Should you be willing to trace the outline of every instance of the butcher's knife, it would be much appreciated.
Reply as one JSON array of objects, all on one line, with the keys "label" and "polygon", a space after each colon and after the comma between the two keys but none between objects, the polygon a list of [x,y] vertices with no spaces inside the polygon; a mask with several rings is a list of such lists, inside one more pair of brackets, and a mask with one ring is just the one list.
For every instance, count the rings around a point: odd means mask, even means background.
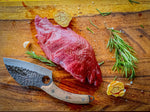
[{"label": "butcher's knife", "polygon": [[[62,100],[66,102],[77,104],[87,104],[93,101],[94,99],[94,97],[90,95],[86,95],[76,94],[65,91],[61,89],[55,85],[52,79],[52,71],[49,70],[45,68],[38,65],[23,61],[15,59],[7,58],[3,58],[5,65],[8,71],[13,78],[21,85],[27,87],[31,87],[31,86],[40,88],[50,95],[58,99]],[[47,77],[51,80],[48,82],[44,82],[44,80],[43,79]]]}]

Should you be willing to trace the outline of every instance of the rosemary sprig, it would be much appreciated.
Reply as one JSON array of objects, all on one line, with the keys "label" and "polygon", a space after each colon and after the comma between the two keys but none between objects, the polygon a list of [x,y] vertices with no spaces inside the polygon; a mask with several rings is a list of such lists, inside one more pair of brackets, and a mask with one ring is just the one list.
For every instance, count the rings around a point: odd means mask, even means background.
[{"label": "rosemary sprig", "polygon": [[94,33],[89,27],[85,28],[90,31],[90,32],[94,34]]},{"label": "rosemary sprig", "polygon": [[[107,28],[110,32],[110,38],[107,45],[107,48],[109,48],[110,52],[114,49],[115,51],[115,57],[116,61],[112,69],[114,71],[118,70],[119,73],[121,69],[122,74],[124,74],[126,78],[129,77],[129,79],[134,79],[135,75],[135,70],[134,68],[136,67],[135,62],[138,62],[137,58],[133,55],[135,55],[135,52],[132,47],[127,44],[127,43],[117,34],[122,32],[115,30],[114,30],[110,28],[107,27]],[[127,75],[131,74],[130,75],[130,76]]]},{"label": "rosemary sprig", "polygon": [[102,13],[99,9],[96,8],[96,9],[102,16],[106,16],[111,14],[111,12],[106,12]]},{"label": "rosemary sprig", "polygon": [[89,19],[90,23],[95,27],[98,29],[98,27],[90,20],[92,19]]},{"label": "rosemary sprig", "polygon": [[130,0],[128,0],[131,4],[136,3],[136,4],[140,4],[141,3],[136,1]]},{"label": "rosemary sprig", "polygon": [[104,61],[101,62],[97,64],[100,66],[105,63],[104,62]]},{"label": "rosemary sprig", "polygon": [[56,66],[56,64],[55,64],[50,60],[46,59],[45,57],[36,55],[33,51],[29,52],[31,51],[27,51],[26,54],[28,54],[31,58],[36,59],[42,62],[46,63],[46,65],[51,66]]}]

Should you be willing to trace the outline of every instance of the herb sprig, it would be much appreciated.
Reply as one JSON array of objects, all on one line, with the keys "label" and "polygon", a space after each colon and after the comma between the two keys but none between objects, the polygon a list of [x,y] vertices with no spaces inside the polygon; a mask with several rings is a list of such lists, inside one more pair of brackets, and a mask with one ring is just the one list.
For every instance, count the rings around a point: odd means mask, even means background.
[{"label": "herb sprig", "polygon": [[96,9],[102,16],[106,16],[111,14],[111,12],[106,12],[102,13],[99,9],[96,8]]},{"label": "herb sprig", "polygon": [[[114,71],[118,70],[119,73],[121,69],[122,74],[125,74],[126,79],[128,76],[129,78],[130,79],[134,79],[135,75],[135,70],[134,68],[136,67],[135,62],[138,62],[137,58],[133,55],[135,55],[135,52],[132,47],[127,44],[127,43],[117,34],[122,32],[115,30],[114,30],[110,28],[106,28],[110,31],[110,38],[107,45],[107,49],[108,47],[111,53],[114,48],[115,52],[115,57],[116,61],[112,69]],[[130,76],[127,75],[131,74],[130,75]]]},{"label": "herb sprig", "polygon": [[56,66],[56,64],[52,62],[52,61],[47,59],[44,57],[39,55],[39,56],[32,51],[30,52],[31,51],[27,51],[26,54],[28,54],[31,58],[36,59],[42,62],[46,63],[46,65],[51,66]]},{"label": "herb sprig", "polygon": [[136,3],[136,4],[140,4],[141,3],[133,0],[128,0],[131,4]]}]

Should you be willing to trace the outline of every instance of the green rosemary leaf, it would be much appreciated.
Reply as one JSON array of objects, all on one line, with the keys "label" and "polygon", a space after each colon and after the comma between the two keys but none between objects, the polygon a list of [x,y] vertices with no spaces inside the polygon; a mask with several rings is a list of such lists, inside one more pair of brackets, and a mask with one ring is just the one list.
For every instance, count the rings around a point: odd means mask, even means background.
[{"label": "green rosemary leaf", "polygon": [[104,12],[103,15],[104,16],[110,15],[112,12]]},{"label": "green rosemary leaf", "polygon": [[107,49],[110,45],[110,39],[107,44]]},{"label": "green rosemary leaf", "polygon": [[101,62],[97,64],[100,66],[105,63],[104,62],[104,61]]},{"label": "green rosemary leaf", "polygon": [[96,9],[102,16],[106,16],[111,14],[111,12],[106,12],[102,13],[99,9],[96,8]]},{"label": "green rosemary leaf", "polygon": [[117,77],[116,75],[113,80],[114,82],[117,78]]},{"label": "green rosemary leaf", "polygon": [[143,25],[139,25],[143,28],[145,27]]},{"label": "green rosemary leaf", "polygon": [[90,31],[90,32],[94,34],[94,33],[89,27],[85,28]]},{"label": "green rosemary leaf", "polygon": [[112,29],[110,29],[112,32],[121,33],[120,31]]},{"label": "green rosemary leaf", "polygon": [[90,20],[92,19],[89,19],[90,23],[95,27],[98,29],[100,29]]},{"label": "green rosemary leaf", "polygon": [[140,4],[141,3],[136,1],[130,0],[128,0],[131,4],[136,3],[136,4]]},{"label": "green rosemary leaf", "polygon": [[96,8],[96,9],[103,17],[103,14],[100,10]]},{"label": "green rosemary leaf", "polygon": [[125,65],[124,64],[125,68],[124,66],[125,77],[127,78],[128,77],[127,73],[128,74],[127,66]]}]

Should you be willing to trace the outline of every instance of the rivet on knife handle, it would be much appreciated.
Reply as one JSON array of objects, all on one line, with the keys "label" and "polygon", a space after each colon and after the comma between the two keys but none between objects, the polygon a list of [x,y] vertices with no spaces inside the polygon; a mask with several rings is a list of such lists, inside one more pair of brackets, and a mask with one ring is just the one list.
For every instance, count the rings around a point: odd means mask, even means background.
[{"label": "rivet on knife handle", "polygon": [[90,95],[84,95],[71,93],[63,90],[57,87],[54,83],[53,81],[50,85],[46,86],[43,86],[40,88],[52,96],[56,98],[70,103],[79,104],[87,104],[94,100],[94,97]]}]

